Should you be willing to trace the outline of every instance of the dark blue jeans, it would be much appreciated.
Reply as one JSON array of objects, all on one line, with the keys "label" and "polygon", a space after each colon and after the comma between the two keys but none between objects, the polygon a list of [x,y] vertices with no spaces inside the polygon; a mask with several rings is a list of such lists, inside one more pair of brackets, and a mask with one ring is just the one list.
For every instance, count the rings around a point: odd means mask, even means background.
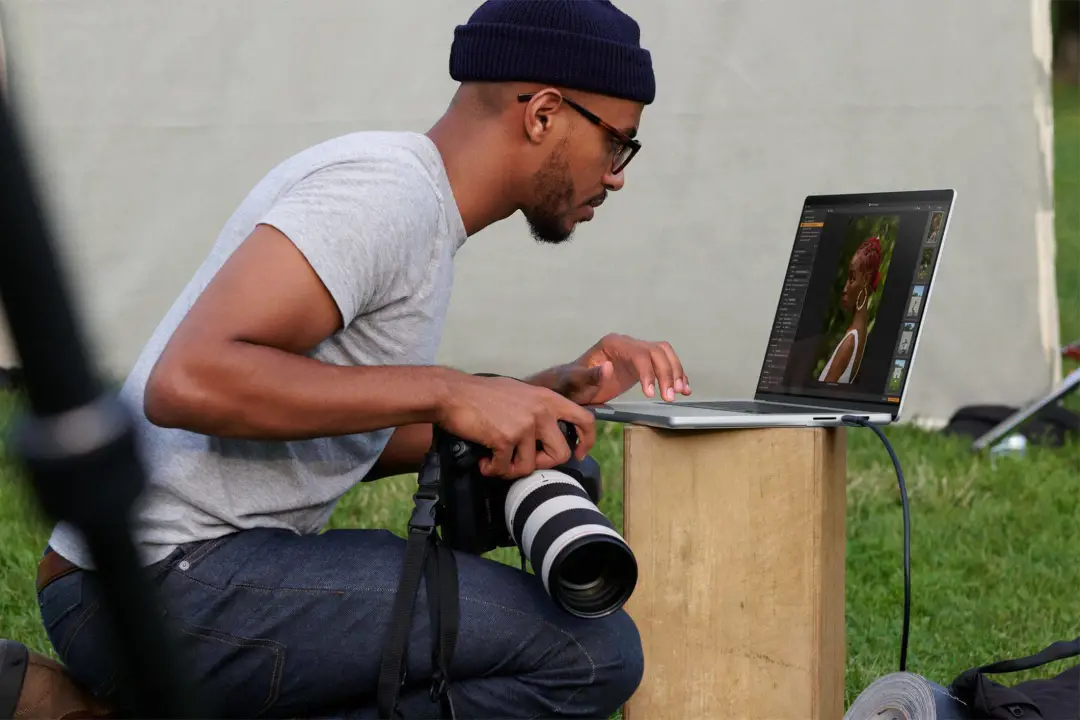
[{"label": "dark blue jeans", "polygon": [[[405,541],[383,530],[338,530],[308,537],[277,530],[251,530],[216,540],[186,546],[152,569],[184,666],[225,715],[239,717],[376,717],[375,696],[383,642],[403,561]],[[485,558],[458,553],[460,629],[451,669],[453,698],[459,718],[607,718],[625,703],[637,688],[644,669],[638,630],[625,611],[601,620],[580,620],[556,608],[537,577]],[[114,693],[115,671],[102,650],[106,644],[94,574],[77,571],[47,586],[39,597],[42,618],[52,644],[72,675],[105,699]],[[407,681],[399,706],[406,718],[438,718],[440,709],[430,700],[431,652],[426,590],[421,584],[408,650]]]}]

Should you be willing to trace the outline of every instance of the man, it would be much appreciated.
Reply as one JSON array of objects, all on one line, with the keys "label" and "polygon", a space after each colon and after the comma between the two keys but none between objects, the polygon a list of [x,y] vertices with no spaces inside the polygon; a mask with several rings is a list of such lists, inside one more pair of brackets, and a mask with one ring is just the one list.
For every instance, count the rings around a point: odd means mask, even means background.
[{"label": "man", "polygon": [[[136,541],[162,595],[188,671],[227,716],[373,715],[381,652],[402,564],[404,541],[387,531],[347,530],[320,533],[340,497],[358,483],[418,470],[435,424],[493,450],[480,470],[508,481],[568,460],[571,452],[556,425],[562,419],[579,428],[581,458],[596,440],[592,417],[580,404],[610,400],[640,382],[646,396],[668,399],[691,392],[682,365],[670,346],[610,334],[570,363],[521,380],[477,376],[433,365],[450,296],[454,254],[470,234],[521,211],[539,242],[563,243],[624,180],[623,169],[640,147],[635,137],[643,108],[655,98],[650,54],[640,47],[638,24],[606,0],[490,0],[456,31],[450,57],[451,76],[462,83],[445,115],[426,133],[358,133],[326,142],[284,161],[258,184],[227,223],[210,255],[155,332],[122,390],[139,414],[144,453],[154,480],[136,515]],[[608,717],[632,695],[644,670],[639,635],[627,614],[582,621],[558,609],[535,577],[493,561],[459,553],[460,629],[451,668],[453,701],[459,717]],[[103,651],[106,641],[90,557],[71,527],[57,526],[42,564],[41,611],[47,633],[70,676],[101,701],[115,703],[115,669]],[[439,707],[430,694],[432,672],[425,592],[420,590],[408,654],[407,682],[399,704],[404,717],[438,717]]]}]

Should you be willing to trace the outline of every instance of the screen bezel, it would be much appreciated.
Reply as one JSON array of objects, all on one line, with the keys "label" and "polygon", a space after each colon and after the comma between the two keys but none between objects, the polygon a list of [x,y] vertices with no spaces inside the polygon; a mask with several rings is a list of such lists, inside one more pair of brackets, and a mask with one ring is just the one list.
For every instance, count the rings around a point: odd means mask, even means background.
[{"label": "screen bezel", "polygon": [[[933,265],[926,286],[926,294],[921,315],[924,320],[918,323],[913,342],[909,365],[900,390],[900,402],[855,400],[795,391],[773,392],[755,391],[755,400],[788,404],[797,404],[820,408],[834,406],[839,408],[878,413],[888,413],[894,421],[901,415],[907,395],[911,374],[928,313],[935,284],[945,247],[949,228],[952,220],[956,194],[955,189],[936,189],[934,190],[888,191],[867,193],[816,195],[807,196],[800,211],[800,219],[807,208],[813,207],[867,204],[917,204],[921,202],[947,203],[946,218],[938,244],[937,258]],[[760,387],[768,355],[768,350],[763,357],[757,385]],[[776,313],[771,327],[775,328],[780,312],[780,302],[778,298]],[[799,228],[797,224],[795,238],[797,244]],[[789,268],[794,255],[789,257]]]}]

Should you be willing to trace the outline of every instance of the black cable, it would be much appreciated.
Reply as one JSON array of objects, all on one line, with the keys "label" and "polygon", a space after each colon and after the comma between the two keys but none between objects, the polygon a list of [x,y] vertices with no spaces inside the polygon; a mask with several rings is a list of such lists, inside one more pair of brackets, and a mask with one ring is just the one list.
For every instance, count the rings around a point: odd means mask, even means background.
[{"label": "black cable", "polygon": [[899,668],[901,672],[906,671],[907,652],[909,633],[911,597],[910,550],[910,514],[906,487],[902,470],[897,456],[883,431],[876,425],[861,417],[847,415],[840,418],[845,424],[869,428],[876,433],[886,447],[895,468],[901,498],[903,519],[903,564],[904,586],[903,618]]}]

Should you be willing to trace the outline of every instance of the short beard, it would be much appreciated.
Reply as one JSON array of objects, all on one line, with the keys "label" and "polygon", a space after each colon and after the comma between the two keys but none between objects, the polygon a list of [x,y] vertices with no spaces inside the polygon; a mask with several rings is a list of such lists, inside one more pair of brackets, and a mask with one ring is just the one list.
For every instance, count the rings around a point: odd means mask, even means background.
[{"label": "short beard", "polygon": [[539,243],[557,245],[569,240],[574,230],[573,226],[565,228],[564,215],[570,210],[575,193],[575,187],[570,175],[569,163],[566,151],[568,140],[564,140],[551,154],[545,164],[534,176],[534,193],[538,201],[525,215],[533,237]]}]

